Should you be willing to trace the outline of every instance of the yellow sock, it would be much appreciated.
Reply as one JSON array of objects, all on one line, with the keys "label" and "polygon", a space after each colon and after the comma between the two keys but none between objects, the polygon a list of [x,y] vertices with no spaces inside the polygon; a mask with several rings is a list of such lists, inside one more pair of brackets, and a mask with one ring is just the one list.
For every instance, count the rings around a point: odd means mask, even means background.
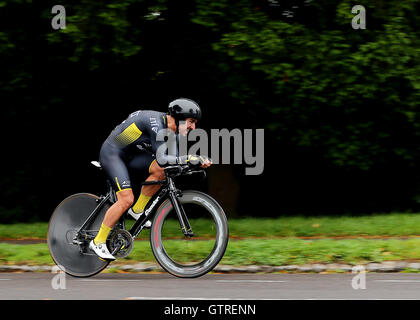
[{"label": "yellow sock", "polygon": [[112,228],[109,227],[103,224],[102,224],[98,233],[94,240],[94,242],[95,244],[106,243],[107,238]]},{"label": "yellow sock", "polygon": [[150,196],[147,196],[143,194],[140,194],[139,198],[136,203],[133,207],[133,211],[136,213],[140,213],[140,212],[144,211],[144,209],[147,204],[151,198]]}]

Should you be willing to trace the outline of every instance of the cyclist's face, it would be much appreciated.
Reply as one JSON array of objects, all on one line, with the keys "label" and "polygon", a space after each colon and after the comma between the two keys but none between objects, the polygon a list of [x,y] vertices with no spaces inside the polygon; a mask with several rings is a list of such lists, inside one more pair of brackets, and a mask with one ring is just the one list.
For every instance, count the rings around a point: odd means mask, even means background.
[{"label": "cyclist's face", "polygon": [[189,131],[194,130],[196,127],[197,120],[192,118],[187,118],[186,121],[180,121],[179,127],[179,131],[181,135],[185,136],[187,135]]}]

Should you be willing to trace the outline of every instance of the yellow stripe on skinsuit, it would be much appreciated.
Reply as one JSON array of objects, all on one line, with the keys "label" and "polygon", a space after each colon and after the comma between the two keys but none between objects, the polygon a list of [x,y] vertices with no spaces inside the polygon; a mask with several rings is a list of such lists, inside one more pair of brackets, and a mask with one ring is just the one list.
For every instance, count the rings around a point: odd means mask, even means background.
[{"label": "yellow stripe on skinsuit", "polygon": [[119,191],[121,191],[122,190],[119,184],[117,177],[115,177],[115,180],[117,184]]},{"label": "yellow stripe on skinsuit", "polygon": [[150,174],[150,170],[152,165],[156,160],[155,158],[151,163],[149,167],[148,173],[149,172]]},{"label": "yellow stripe on skinsuit", "polygon": [[135,141],[142,135],[142,130],[141,132],[134,122],[132,124],[125,129],[118,135],[114,138],[117,143],[122,147],[124,147],[130,144]]}]

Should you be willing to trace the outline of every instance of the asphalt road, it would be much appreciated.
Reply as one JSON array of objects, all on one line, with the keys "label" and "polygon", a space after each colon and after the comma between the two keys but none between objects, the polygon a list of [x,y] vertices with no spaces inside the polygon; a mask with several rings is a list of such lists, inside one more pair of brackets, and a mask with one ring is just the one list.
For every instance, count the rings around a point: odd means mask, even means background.
[{"label": "asphalt road", "polygon": [[[103,273],[90,278],[74,278],[63,274],[43,273],[0,273],[0,300],[125,300],[164,300],[168,299],[181,300],[238,300],[292,299],[302,300],[311,299],[330,300],[343,299],[347,300],[384,299],[420,299],[420,274],[384,273],[367,273],[364,284],[361,278],[357,281],[353,280],[354,274],[209,274],[197,279],[180,279],[164,273],[158,274],[121,274]],[[359,285],[359,289],[352,288],[354,284]]]}]

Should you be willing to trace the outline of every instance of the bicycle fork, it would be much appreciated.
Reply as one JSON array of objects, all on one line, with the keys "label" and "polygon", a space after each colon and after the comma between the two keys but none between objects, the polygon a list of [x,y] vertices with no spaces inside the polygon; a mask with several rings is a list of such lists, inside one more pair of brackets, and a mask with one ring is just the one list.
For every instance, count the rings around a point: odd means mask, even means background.
[{"label": "bicycle fork", "polygon": [[181,191],[176,189],[174,185],[172,180],[170,178],[169,185],[169,198],[176,213],[177,214],[180,225],[182,231],[186,237],[193,237],[194,235],[191,226],[184,210],[182,206],[179,202],[177,198],[177,197],[182,195]]}]

